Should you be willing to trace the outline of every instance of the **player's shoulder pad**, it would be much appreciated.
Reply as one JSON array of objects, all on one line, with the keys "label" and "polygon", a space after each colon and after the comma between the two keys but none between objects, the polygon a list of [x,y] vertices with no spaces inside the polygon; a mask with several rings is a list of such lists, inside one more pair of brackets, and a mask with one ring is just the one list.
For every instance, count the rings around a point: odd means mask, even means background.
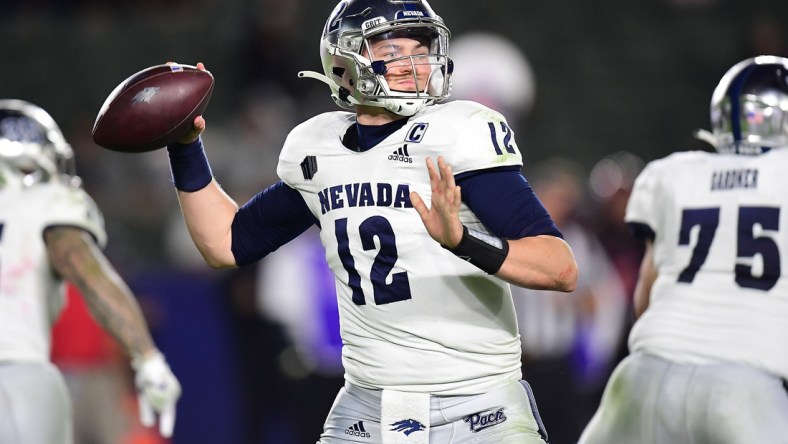
[{"label": "player's shoulder pad", "polygon": [[67,225],[81,228],[89,232],[101,248],[106,247],[107,237],[103,215],[94,200],[82,187],[59,181],[52,181],[47,183],[39,185],[37,191],[42,194],[47,203],[47,225]]},{"label": "player's shoulder pad", "polygon": [[522,156],[516,141],[515,135],[506,119],[501,113],[479,103],[465,100],[458,100],[434,106],[430,117],[441,127],[441,132],[448,140],[453,141],[453,145],[444,155],[456,174],[471,171],[506,166],[522,166]]},{"label": "player's shoulder pad", "polygon": [[491,120],[498,121],[507,121],[501,113],[478,102],[467,100],[455,100],[428,108],[439,112],[442,117],[454,123],[457,128],[463,128],[468,121],[481,121],[486,122]]},{"label": "player's shoulder pad", "polygon": [[673,175],[676,171],[686,169],[691,169],[696,165],[705,161],[716,154],[703,151],[678,151],[661,158],[648,162],[646,166],[639,176],[651,177],[649,176]]},{"label": "player's shoulder pad", "polygon": [[348,126],[354,122],[354,114],[344,111],[337,111],[319,114],[299,124],[292,129],[288,135],[284,143],[283,148],[280,154],[280,158],[294,155],[298,155],[305,150],[315,149],[315,142],[325,137],[339,137],[340,140]]},{"label": "player's shoulder pad", "polygon": [[693,174],[699,164],[708,161],[714,154],[702,151],[682,151],[673,153],[662,158],[650,161],[635,179],[634,185],[628,202],[625,220],[630,223],[634,222],[647,225],[656,232],[658,220],[657,214],[660,207],[658,200],[665,195],[665,191],[675,189],[677,183],[676,178]]},{"label": "player's shoulder pad", "polygon": [[317,156],[327,150],[336,149],[337,142],[341,140],[346,130],[355,120],[354,114],[344,111],[336,111],[319,114],[301,123],[292,129],[288,135],[279,156],[277,171],[278,176],[287,184],[297,188],[296,183],[303,180],[301,165],[310,156]]},{"label": "player's shoulder pad", "polygon": [[697,150],[692,150],[690,151],[680,151],[674,152],[660,159],[653,161],[662,164],[688,163],[702,161],[718,154]]}]

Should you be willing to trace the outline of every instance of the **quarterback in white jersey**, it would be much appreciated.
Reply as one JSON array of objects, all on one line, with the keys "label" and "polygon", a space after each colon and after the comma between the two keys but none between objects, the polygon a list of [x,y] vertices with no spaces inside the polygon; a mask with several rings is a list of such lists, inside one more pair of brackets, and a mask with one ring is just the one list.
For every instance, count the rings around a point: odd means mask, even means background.
[{"label": "quarterback in white jersey", "polygon": [[174,405],[180,394],[180,386],[153,343],[135,299],[99,250],[107,243],[102,215],[73,172],[73,153],[54,121],[44,110],[21,100],[0,100],[0,394],[0,443],[72,443],[71,408],[63,378],[50,361],[51,328],[63,308],[65,279],[71,281],[80,291],[97,320],[121,343],[132,358],[140,391],[142,419],[148,425],[152,424],[154,411],[162,414],[161,432],[170,437],[174,423]]},{"label": "quarterback in white jersey", "polygon": [[521,173],[522,159],[511,129],[501,114],[474,102],[436,103],[447,97],[453,65],[447,54],[449,31],[425,0],[343,0],[336,7],[326,23],[320,43],[323,73],[303,72],[299,75],[326,82],[337,104],[354,112],[331,112],[314,117],[292,130],[280,155],[277,171],[281,181],[264,190],[240,208],[214,182],[199,136],[205,128],[204,118],[195,119],[193,132],[168,148],[175,187],[191,237],[212,267],[233,267],[253,263],[314,225],[318,225],[328,264],[335,275],[346,382],[329,414],[320,442],[543,443],[546,437],[527,383],[521,381],[519,336],[509,283],[532,288],[573,291],[578,272],[571,250]]},{"label": "quarterback in white jersey", "polygon": [[[458,258],[435,242],[425,242],[426,232],[410,200],[411,191],[427,196],[431,188],[424,160],[442,155],[456,173],[521,164],[520,154],[510,142],[510,152],[497,153],[489,135],[488,122],[499,128],[505,122],[501,116],[473,102],[454,102],[427,107],[371,149],[360,153],[342,146],[343,132],[353,124],[356,115],[345,112],[325,113],[295,128],[282,150],[278,172],[284,182],[298,191],[319,223],[329,265],[337,277],[342,337],[354,339],[344,343],[343,354],[347,378],[351,382],[367,388],[391,387],[403,390],[448,395],[482,392],[507,380],[517,380],[520,376],[520,347],[509,287],[503,280],[491,279],[480,268]],[[467,205],[462,205],[459,218],[470,230],[487,231]],[[301,162],[314,156],[315,177],[302,171]],[[451,380],[441,371],[424,372],[423,368],[450,370]],[[352,254],[357,245],[372,254]],[[484,286],[482,299],[477,286]],[[365,313],[375,309],[375,317]]]},{"label": "quarterback in white jersey", "polygon": [[648,241],[635,302],[638,319],[629,335],[630,356],[623,361],[611,379],[599,411],[583,435],[582,443],[638,442],[643,443],[705,442],[714,443],[788,442],[788,392],[783,382],[788,380],[788,280],[788,264],[783,255],[788,253],[788,198],[785,172],[788,162],[788,59],[765,56],[744,60],[729,70],[713,95],[711,108],[713,133],[705,135],[720,152],[680,152],[650,163],[637,179],[627,208],[626,221]]}]

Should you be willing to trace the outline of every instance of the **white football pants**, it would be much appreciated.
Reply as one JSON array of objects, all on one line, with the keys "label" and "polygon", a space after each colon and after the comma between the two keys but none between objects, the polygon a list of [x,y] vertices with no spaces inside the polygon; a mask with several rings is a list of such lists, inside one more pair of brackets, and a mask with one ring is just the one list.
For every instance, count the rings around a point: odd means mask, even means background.
[{"label": "white football pants", "polygon": [[582,435],[579,444],[608,444],[612,443],[667,444],[685,443],[702,444],[748,444],[755,443],[788,444],[788,393],[778,377],[751,367],[731,364],[697,365],[675,363],[648,354],[636,352],[626,358],[618,365],[606,387],[600,407]]},{"label": "white football pants", "polygon": [[72,444],[73,437],[70,399],[63,379],[58,369],[49,362],[35,363],[0,362],[0,443],[31,444]]},{"label": "white football pants", "polygon": [[[458,444],[471,442],[481,444],[545,444],[545,430],[538,413],[531,389],[525,381],[516,381],[483,394],[468,396],[430,396],[429,444]],[[340,391],[328,416],[319,444],[354,443],[381,443],[381,391],[365,389],[347,383]],[[408,437],[403,435],[401,442],[407,442]],[[413,437],[422,432],[414,431]]]}]

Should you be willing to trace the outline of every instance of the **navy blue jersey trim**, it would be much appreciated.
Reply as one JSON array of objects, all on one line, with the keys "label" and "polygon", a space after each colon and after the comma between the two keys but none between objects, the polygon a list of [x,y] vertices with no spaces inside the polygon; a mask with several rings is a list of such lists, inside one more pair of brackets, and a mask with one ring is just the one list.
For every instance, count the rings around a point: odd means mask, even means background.
[{"label": "navy blue jersey trim", "polygon": [[248,202],[242,206],[236,214],[232,224],[232,244],[231,249],[237,265],[243,266],[257,261],[293,239],[315,224],[316,220],[299,192],[280,181],[257,194]]},{"label": "navy blue jersey trim", "polygon": [[409,119],[403,118],[381,125],[366,125],[355,123],[349,127],[342,141],[346,147],[355,151],[362,152],[367,151],[381,142],[389,136],[404,126]]},{"label": "navy blue jersey trim", "polygon": [[461,173],[455,175],[455,181],[463,180],[476,175],[490,173],[490,172],[513,171],[519,173],[521,172],[521,167],[518,165],[511,165],[507,166],[504,166],[486,169],[468,171]]}]

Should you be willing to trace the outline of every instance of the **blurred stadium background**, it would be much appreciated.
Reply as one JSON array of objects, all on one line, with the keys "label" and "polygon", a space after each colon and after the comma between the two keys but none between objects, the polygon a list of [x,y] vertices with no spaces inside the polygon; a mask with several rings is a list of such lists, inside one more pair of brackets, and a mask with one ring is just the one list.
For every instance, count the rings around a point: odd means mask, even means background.
[{"label": "blurred stadium background", "polygon": [[[165,151],[130,156],[106,151],[91,143],[92,123],[107,94],[123,79],[144,67],[170,61],[192,64],[202,60],[218,80],[206,115],[208,154],[220,183],[241,203],[273,180],[279,147],[291,126],[319,112],[335,109],[324,84],[296,78],[299,70],[320,70],[317,39],[335,0],[0,0],[0,97],[25,99],[50,111],[76,150],[79,175],[105,214],[110,240],[107,253],[140,297],[157,340],[184,386],[173,443],[314,443],[341,378],[333,361],[312,356],[309,347],[299,346],[298,318],[302,327],[325,321],[330,308],[315,315],[290,308],[276,309],[306,291],[291,281],[270,284],[262,267],[227,272],[209,271],[186,236],[171,183]],[[431,0],[452,31],[457,52],[457,96],[488,102],[508,115],[528,167],[556,157],[572,160],[583,172],[584,190],[575,217],[600,238],[628,291],[637,265],[637,249],[615,223],[621,209],[610,202],[644,162],[684,149],[709,149],[691,135],[696,128],[708,128],[708,105],[713,88],[727,68],[745,58],[760,54],[788,55],[788,3],[784,0],[668,0],[634,1]],[[549,431],[564,427],[562,419],[545,417]],[[126,435],[124,443],[156,442]],[[620,328],[618,358],[629,318]]]}]

